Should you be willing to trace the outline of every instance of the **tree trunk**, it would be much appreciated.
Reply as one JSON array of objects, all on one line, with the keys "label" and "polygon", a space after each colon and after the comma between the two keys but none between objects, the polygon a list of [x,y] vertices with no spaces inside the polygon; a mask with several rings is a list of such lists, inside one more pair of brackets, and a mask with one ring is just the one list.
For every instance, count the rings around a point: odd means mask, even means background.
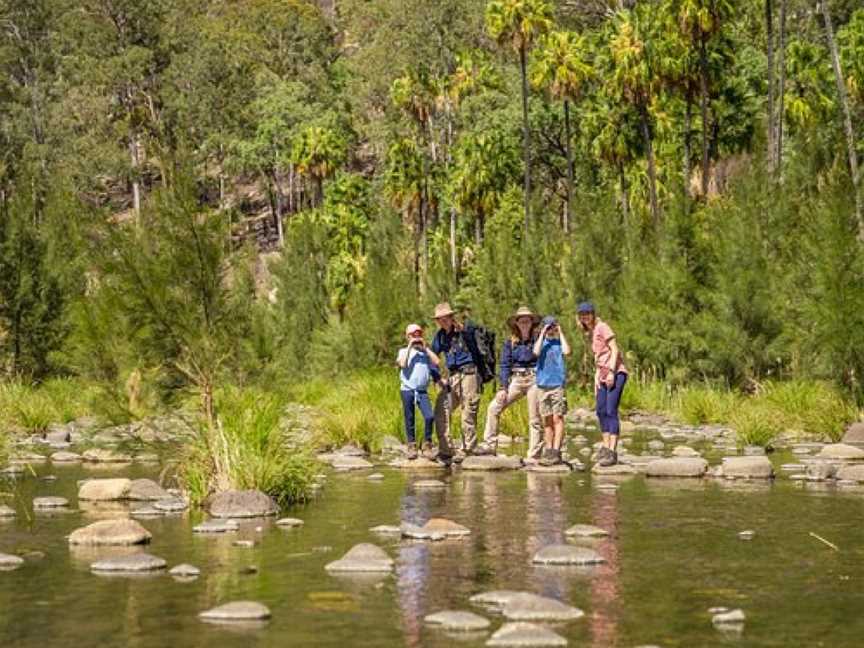
[{"label": "tree trunk", "polygon": [[529,124],[528,101],[527,60],[527,53],[524,45],[519,49],[522,92],[523,126],[523,146],[524,168],[524,208],[525,230],[527,235],[530,229],[530,190],[531,186],[530,181],[530,133]]},{"label": "tree trunk", "polygon": [[855,145],[855,138],[847,95],[832,24],[829,5],[827,0],[822,0],[821,8],[825,23],[826,36],[830,52],[838,94],[844,119],[844,127],[847,143],[848,159],[855,201],[856,216],[859,232],[859,240],[864,241],[864,215],[862,215],[862,202],[859,187],[858,163]]},{"label": "tree trunk", "polygon": [[700,83],[701,105],[702,135],[702,190],[703,198],[707,200],[710,166],[710,162],[708,145],[708,65],[706,37],[703,33],[700,39]]},{"label": "tree trunk", "polygon": [[780,0],[779,51],[778,73],[779,77],[778,90],[778,107],[777,114],[774,125],[775,129],[775,136],[774,136],[776,151],[774,158],[775,168],[778,177],[782,176],[783,138],[784,112],[785,83],[786,75],[785,55],[786,43],[786,26],[787,0]]},{"label": "tree trunk", "polygon": [[567,198],[563,221],[563,229],[565,233],[569,233],[570,223],[572,216],[572,207],[574,187],[574,171],[571,136],[569,101],[565,99],[564,104],[565,130],[565,141],[567,160]]},{"label": "tree trunk", "polygon": [[133,208],[135,220],[138,221],[141,209],[141,193],[139,175],[139,166],[138,143],[137,136],[133,136],[130,140],[129,148],[131,165],[133,174],[132,181]]},{"label": "tree trunk", "polygon": [[774,70],[774,44],[773,21],[773,0],[765,0],[765,16],[767,51],[767,85],[768,89],[767,104],[767,113],[768,117],[767,130],[767,162],[772,173],[776,170],[775,156],[776,152],[774,139],[775,131],[775,121],[774,98],[775,91]]},{"label": "tree trunk", "polygon": [[649,185],[649,197],[652,219],[655,227],[659,225],[660,221],[660,214],[657,196],[655,160],[654,161],[653,144],[648,119],[647,106],[641,106],[640,111],[642,134],[646,151]]},{"label": "tree trunk", "polygon": [[692,125],[692,109],[693,105],[692,94],[688,89],[685,99],[685,112],[684,119],[683,152],[684,158],[683,173],[684,177],[683,190],[684,209],[685,213],[689,213],[690,203],[691,157],[692,158],[690,137]]},{"label": "tree trunk", "polygon": [[625,228],[629,221],[629,202],[628,191],[625,172],[623,163],[619,163],[618,166],[619,180],[620,184],[621,198],[622,220]]},{"label": "tree trunk", "polygon": [[273,178],[275,187],[276,199],[276,212],[275,223],[277,231],[278,246],[280,248],[284,247],[283,216],[285,209],[285,198],[282,189],[280,175],[278,171],[274,170]]},{"label": "tree trunk", "polygon": [[[451,269],[454,283],[458,284],[457,232],[457,213],[454,205],[450,205],[450,233],[449,240]],[[451,155],[453,131],[452,120],[449,102],[447,105],[447,164],[449,172],[452,161],[452,153]]]}]

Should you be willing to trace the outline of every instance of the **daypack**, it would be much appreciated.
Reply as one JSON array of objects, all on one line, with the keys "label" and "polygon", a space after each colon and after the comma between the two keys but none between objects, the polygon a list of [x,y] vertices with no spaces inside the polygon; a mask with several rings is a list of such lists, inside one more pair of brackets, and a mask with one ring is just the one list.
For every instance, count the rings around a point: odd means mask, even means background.
[{"label": "daypack", "polygon": [[490,383],[494,381],[496,374],[496,360],[495,343],[496,337],[495,332],[480,326],[475,326],[474,331],[475,344],[480,356],[475,359],[480,377],[483,383]]}]

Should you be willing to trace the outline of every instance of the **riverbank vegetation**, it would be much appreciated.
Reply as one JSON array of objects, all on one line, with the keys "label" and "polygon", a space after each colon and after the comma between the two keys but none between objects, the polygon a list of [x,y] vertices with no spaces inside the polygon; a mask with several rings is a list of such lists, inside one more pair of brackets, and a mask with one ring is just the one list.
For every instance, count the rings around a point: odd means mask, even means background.
[{"label": "riverbank vegetation", "polygon": [[[271,478],[256,468],[236,470],[241,447],[270,452],[267,407],[228,424],[234,406],[218,395],[261,386],[321,406],[326,439],[369,444],[399,429],[392,374],[370,370],[391,365],[407,321],[426,323],[434,303],[447,299],[503,336],[506,316],[521,303],[558,316],[574,332],[573,308],[588,297],[615,329],[636,379],[628,390],[629,406],[670,411],[683,421],[733,423],[746,440],[766,440],[787,429],[834,437],[864,399],[864,223],[859,158],[864,151],[864,11],[850,0],[695,0],[691,1],[411,0],[125,0],[115,3],[0,0],[0,364],[12,407],[2,409],[5,424],[35,432],[91,408],[117,421],[192,402],[200,414],[200,475],[187,477],[198,491]],[[582,389],[591,367],[578,350],[570,371],[574,387]],[[237,446],[218,457],[214,435]],[[280,458],[278,474],[294,474]]]}]

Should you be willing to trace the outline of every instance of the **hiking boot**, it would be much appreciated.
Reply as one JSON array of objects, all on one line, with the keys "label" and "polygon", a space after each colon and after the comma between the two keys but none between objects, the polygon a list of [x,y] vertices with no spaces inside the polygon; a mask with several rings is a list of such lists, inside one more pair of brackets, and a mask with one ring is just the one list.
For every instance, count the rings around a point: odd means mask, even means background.
[{"label": "hiking boot", "polygon": [[546,447],[543,451],[538,463],[542,466],[550,466],[554,465],[556,461],[556,457],[555,450]]},{"label": "hiking boot", "polygon": [[496,455],[496,449],[493,447],[485,444],[477,447],[473,450],[473,454],[477,456],[492,456]]},{"label": "hiking boot", "polygon": [[405,450],[406,456],[408,460],[413,460],[417,459],[418,455],[417,450],[414,444],[407,444]]},{"label": "hiking boot", "polygon": [[432,445],[431,441],[425,441],[422,446],[422,450],[421,453],[423,457],[427,459],[434,460],[436,452]]},{"label": "hiking boot", "polygon": [[606,457],[610,451],[608,447],[602,445],[597,451],[594,458],[595,462],[598,463],[602,462]]},{"label": "hiking boot", "polygon": [[560,465],[564,463],[562,456],[562,453],[560,449],[556,449],[551,451],[554,453],[554,461],[552,465]]},{"label": "hiking boot", "polygon": [[452,457],[452,461],[455,463],[461,463],[465,458],[467,454],[464,450],[459,449],[455,451]]},{"label": "hiking boot", "polygon": [[598,462],[600,466],[605,467],[609,467],[617,464],[617,452],[613,451],[607,449],[607,452],[603,458]]}]

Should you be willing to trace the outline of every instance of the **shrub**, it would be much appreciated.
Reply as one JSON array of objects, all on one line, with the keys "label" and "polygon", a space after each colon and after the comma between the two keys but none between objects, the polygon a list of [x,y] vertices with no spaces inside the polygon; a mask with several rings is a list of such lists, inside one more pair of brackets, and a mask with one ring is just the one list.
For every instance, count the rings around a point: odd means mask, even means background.
[{"label": "shrub", "polygon": [[728,422],[735,408],[737,399],[733,393],[725,389],[708,386],[700,386],[682,389],[677,394],[677,413],[684,422],[696,425]]},{"label": "shrub", "polygon": [[764,406],[751,402],[746,402],[732,412],[730,423],[737,433],[738,446],[756,445],[764,447],[770,446],[783,429],[774,411]]},{"label": "shrub", "polygon": [[785,427],[810,435],[824,436],[833,441],[839,441],[847,424],[854,419],[856,414],[854,406],[843,398],[836,388],[825,382],[794,380],[786,382],[769,383],[762,398],[767,404],[781,414]]}]

